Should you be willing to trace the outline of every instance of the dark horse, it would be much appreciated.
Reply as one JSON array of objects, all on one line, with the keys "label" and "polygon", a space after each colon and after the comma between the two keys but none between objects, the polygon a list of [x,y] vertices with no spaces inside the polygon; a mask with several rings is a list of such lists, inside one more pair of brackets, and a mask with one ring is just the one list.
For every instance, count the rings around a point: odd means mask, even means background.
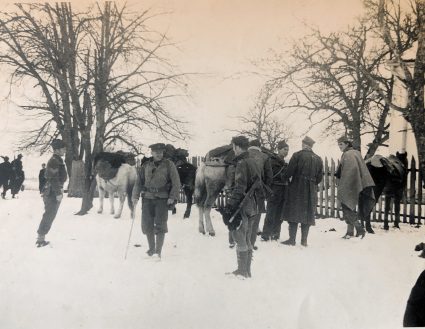
[{"label": "dark horse", "polygon": [[[394,228],[399,228],[400,218],[400,205],[407,182],[407,167],[408,169],[407,153],[401,153],[397,152],[396,156],[391,155],[387,158],[377,155],[372,157],[365,162],[375,183],[374,192],[376,201],[383,193],[385,197],[384,229],[389,231],[388,216],[391,206],[391,201],[394,200],[395,219],[394,224]],[[369,233],[374,233],[370,223],[370,213],[361,217],[362,223],[366,222],[366,228]]]},{"label": "dark horse", "polygon": [[[193,196],[195,188],[195,180],[197,167],[193,165],[187,161],[188,151],[180,148],[175,148],[171,144],[167,144],[166,149],[163,156],[169,159],[175,164],[178,171],[180,180],[186,199],[186,209],[183,218],[189,218],[191,213],[191,209],[193,202]],[[141,161],[141,165],[142,165],[152,158],[144,157]],[[177,209],[174,206],[172,213],[175,214]]]}]

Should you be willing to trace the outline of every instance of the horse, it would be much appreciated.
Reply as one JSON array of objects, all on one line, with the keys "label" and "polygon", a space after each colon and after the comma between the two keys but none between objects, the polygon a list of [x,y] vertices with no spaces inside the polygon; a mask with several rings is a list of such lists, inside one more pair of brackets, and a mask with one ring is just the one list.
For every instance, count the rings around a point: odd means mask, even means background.
[{"label": "horse", "polygon": [[[187,161],[188,151],[184,149],[178,148],[176,149],[172,144],[167,144],[166,149],[164,153],[164,157],[172,161],[176,166],[179,176],[182,188],[184,193],[186,197],[186,209],[183,218],[185,219],[190,217],[193,200],[193,196],[195,189],[195,179],[197,167]],[[153,158],[149,157],[144,157],[141,161],[141,165]],[[175,215],[177,211],[175,205],[171,213]]]},{"label": "horse", "polygon": [[[394,201],[395,218],[394,225],[395,228],[399,228],[400,218],[400,205],[407,182],[407,170],[408,164],[407,157],[407,153],[401,153],[397,152],[396,155],[391,155],[387,158],[376,154],[365,162],[375,183],[374,189],[375,199],[377,202],[381,194],[385,194],[384,230],[389,230],[388,219],[388,215],[391,209],[391,201]],[[361,217],[362,225],[366,220],[366,228],[369,233],[374,233],[370,223],[370,213]]]},{"label": "horse", "polygon": [[[125,199],[127,196],[128,205],[131,211],[131,218],[134,219],[135,215],[135,210],[132,201],[132,193],[137,177],[136,167],[126,162],[132,163],[134,159],[132,157],[128,157],[126,153],[121,152],[114,153],[106,152],[102,152],[96,155],[94,162],[95,168],[97,173],[96,177],[99,193],[99,207],[98,212],[99,214],[103,212],[103,204],[105,192],[108,192],[110,203],[110,212],[117,219],[121,217],[122,212]],[[116,192],[119,198],[120,204],[117,212],[115,212],[114,203],[114,196]]]},{"label": "horse", "polygon": [[214,228],[212,224],[210,215],[211,209],[214,205],[215,201],[220,193],[226,185],[227,181],[229,166],[230,162],[235,156],[231,145],[227,145],[219,147],[208,152],[203,163],[199,166],[196,172],[195,183],[195,192],[194,196],[199,212],[199,224],[198,229],[201,234],[206,234],[207,232],[209,236],[215,236]]}]

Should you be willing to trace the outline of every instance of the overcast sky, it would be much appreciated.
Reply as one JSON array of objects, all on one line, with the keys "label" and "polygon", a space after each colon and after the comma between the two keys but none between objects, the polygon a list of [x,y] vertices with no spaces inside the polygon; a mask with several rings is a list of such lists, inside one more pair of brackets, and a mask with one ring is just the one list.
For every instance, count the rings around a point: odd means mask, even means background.
[{"label": "overcast sky", "polygon": [[[178,146],[188,148],[191,153],[202,155],[213,147],[227,143],[233,134],[225,129],[238,127],[238,122],[234,117],[249,110],[264,80],[257,76],[248,73],[253,70],[251,61],[266,57],[270,48],[281,51],[287,48],[290,40],[295,40],[307,32],[304,24],[317,25],[324,31],[343,29],[355,19],[363,10],[361,0],[206,0],[150,0],[146,1],[127,1],[130,8],[138,11],[150,6],[154,12],[165,12],[169,13],[152,19],[152,27],[160,31],[167,31],[172,40],[178,43],[179,49],[172,53],[172,61],[184,72],[195,72],[203,74],[192,77],[189,82],[190,99],[170,101],[169,108],[189,122],[188,129],[194,138]],[[17,115],[16,106],[12,101],[6,100],[1,103],[1,119],[0,127],[3,142],[0,147],[0,154],[8,154],[12,157],[16,152],[13,144],[19,131],[23,130],[24,125],[22,116]],[[339,156],[336,145],[329,141],[322,141],[319,137],[320,131],[311,131],[312,137],[318,140],[316,150],[321,155]],[[19,101],[19,97],[31,97],[31,90],[26,89],[14,93],[14,102]],[[296,122],[295,133],[301,133],[300,127],[306,127],[306,122]],[[299,140],[295,139],[290,151],[299,150]],[[154,141],[154,136],[140,136],[148,144]],[[38,167],[46,157],[31,162]],[[4,87],[7,76],[3,74],[0,78]],[[88,2],[71,1],[77,5]],[[7,91],[5,87],[0,92],[4,96]],[[281,114],[283,120],[286,114]]]}]

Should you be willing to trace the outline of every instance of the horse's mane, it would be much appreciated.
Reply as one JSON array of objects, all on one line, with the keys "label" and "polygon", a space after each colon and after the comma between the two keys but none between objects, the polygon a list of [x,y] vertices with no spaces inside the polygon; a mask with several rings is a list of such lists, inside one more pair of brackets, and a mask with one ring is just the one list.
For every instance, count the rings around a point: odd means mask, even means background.
[{"label": "horse's mane", "polygon": [[118,168],[124,163],[126,163],[126,159],[124,155],[119,153],[105,152],[100,152],[95,156],[94,161],[94,165],[96,166],[97,165],[99,161],[108,162],[111,166],[113,168]]}]

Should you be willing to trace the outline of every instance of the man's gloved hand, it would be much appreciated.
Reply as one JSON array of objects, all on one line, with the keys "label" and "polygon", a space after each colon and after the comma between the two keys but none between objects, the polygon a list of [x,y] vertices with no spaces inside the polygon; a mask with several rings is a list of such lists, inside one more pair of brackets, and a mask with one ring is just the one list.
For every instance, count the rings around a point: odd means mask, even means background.
[{"label": "man's gloved hand", "polygon": [[170,197],[167,201],[167,205],[169,206],[174,204],[175,200],[174,199],[170,199]]}]

